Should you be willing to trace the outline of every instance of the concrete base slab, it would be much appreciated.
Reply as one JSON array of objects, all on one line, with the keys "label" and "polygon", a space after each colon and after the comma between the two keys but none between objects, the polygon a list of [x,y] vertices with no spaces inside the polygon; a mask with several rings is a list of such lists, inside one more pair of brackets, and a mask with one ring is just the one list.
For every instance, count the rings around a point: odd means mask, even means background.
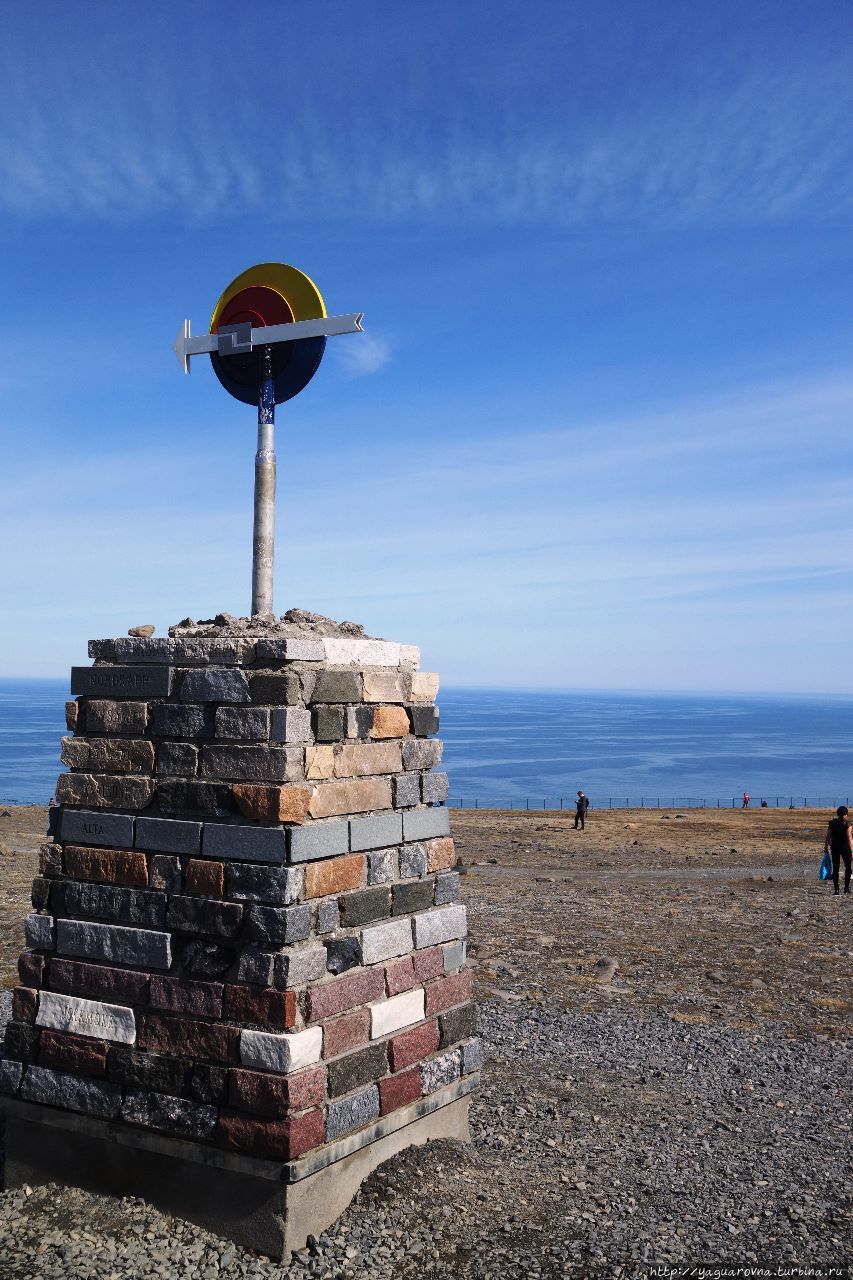
[{"label": "concrete base slab", "polygon": [[158,1135],[131,1135],[149,1139],[144,1145],[132,1145],[126,1128],[118,1132],[109,1123],[49,1108],[7,1100],[5,1182],[7,1188],[52,1182],[77,1186],[100,1194],[139,1196],[163,1211],[187,1220],[279,1261],[305,1246],[309,1233],[318,1236],[342,1214],[364,1179],[377,1166],[409,1146],[445,1138],[470,1143],[468,1120],[469,1091],[460,1096],[458,1085],[431,1097],[437,1105],[424,1114],[423,1101],[394,1113],[395,1127],[376,1126],[376,1139],[351,1150],[353,1139],[337,1144],[341,1157],[307,1172],[308,1166],[298,1161],[288,1165],[237,1157]]}]

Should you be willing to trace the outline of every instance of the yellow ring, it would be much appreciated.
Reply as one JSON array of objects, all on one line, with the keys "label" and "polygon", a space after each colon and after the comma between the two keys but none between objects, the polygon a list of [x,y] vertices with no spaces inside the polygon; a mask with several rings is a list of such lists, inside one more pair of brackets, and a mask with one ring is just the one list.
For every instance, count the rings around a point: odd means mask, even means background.
[{"label": "yellow ring", "polygon": [[253,266],[242,273],[228,285],[216,303],[210,322],[210,332],[216,331],[219,315],[230,300],[242,290],[252,286],[263,286],[277,292],[288,303],[295,321],[324,318],[327,314],[323,298],[314,282],[297,268],[281,263],[265,263]]}]

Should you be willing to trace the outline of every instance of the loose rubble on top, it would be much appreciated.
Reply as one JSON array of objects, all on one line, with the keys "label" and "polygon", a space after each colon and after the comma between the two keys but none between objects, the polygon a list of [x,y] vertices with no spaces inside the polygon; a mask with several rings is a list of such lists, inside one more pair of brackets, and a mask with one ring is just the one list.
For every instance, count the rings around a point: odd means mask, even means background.
[{"label": "loose rubble on top", "polygon": [[363,625],[350,621],[337,622],[325,616],[293,607],[277,618],[274,613],[261,613],[248,617],[236,617],[226,612],[217,613],[214,618],[195,621],[188,617],[168,628],[169,637],[196,638],[219,638],[223,636],[263,635],[298,636],[308,634],[325,637],[346,636],[376,639],[380,637],[367,637]]}]

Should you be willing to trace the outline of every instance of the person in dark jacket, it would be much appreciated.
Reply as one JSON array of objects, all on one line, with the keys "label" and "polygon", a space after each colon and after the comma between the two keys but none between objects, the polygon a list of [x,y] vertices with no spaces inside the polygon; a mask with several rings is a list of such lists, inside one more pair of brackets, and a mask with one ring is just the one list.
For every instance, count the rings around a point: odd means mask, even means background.
[{"label": "person in dark jacket", "polygon": [[844,894],[850,894],[851,866],[853,862],[853,828],[848,820],[848,807],[843,805],[838,807],[835,818],[829,821],[826,834],[824,852],[830,852],[832,861],[832,875],[835,895],[839,894],[840,889],[839,882],[840,863],[844,862]]},{"label": "person in dark jacket", "polygon": [[578,798],[576,804],[576,812],[574,824],[574,829],[585,830],[585,819],[587,811],[589,807],[589,801],[582,790],[579,790],[577,794]]}]

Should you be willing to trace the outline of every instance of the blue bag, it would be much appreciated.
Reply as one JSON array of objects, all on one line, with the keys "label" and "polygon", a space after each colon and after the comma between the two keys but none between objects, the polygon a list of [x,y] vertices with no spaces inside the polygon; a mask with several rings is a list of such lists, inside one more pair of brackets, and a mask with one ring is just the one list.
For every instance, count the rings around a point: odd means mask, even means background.
[{"label": "blue bag", "polygon": [[819,873],[819,880],[824,881],[832,878],[832,860],[829,852],[825,850]]}]

